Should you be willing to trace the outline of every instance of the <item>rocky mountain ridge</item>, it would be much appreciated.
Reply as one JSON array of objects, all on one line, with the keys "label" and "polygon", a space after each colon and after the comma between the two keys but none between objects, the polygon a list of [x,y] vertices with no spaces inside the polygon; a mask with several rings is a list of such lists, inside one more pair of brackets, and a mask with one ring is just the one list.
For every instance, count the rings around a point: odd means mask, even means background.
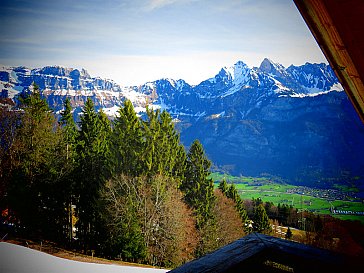
[{"label": "rocky mountain ridge", "polygon": [[42,93],[47,99],[50,105],[56,112],[62,109],[62,102],[66,97],[70,97],[73,105],[79,111],[88,97],[92,97],[98,108],[107,108],[118,104],[119,106],[124,97],[121,92],[121,87],[111,80],[102,79],[98,77],[91,77],[85,69],[78,69],[66,68],[58,66],[47,66],[47,67],[32,69],[24,67],[6,67],[0,68],[0,96],[4,98],[8,97],[16,100],[17,95],[29,89],[33,82],[38,85]]}]

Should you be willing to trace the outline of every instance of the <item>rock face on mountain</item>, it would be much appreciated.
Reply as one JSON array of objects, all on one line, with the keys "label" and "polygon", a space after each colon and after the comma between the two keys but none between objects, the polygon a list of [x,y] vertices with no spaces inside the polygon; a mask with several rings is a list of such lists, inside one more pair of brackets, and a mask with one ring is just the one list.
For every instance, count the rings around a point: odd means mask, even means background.
[{"label": "rock face on mountain", "polygon": [[121,87],[111,80],[105,80],[97,77],[93,79],[84,68],[81,70],[56,66],[48,66],[43,68],[31,69],[24,67],[8,67],[0,68],[0,96],[5,97],[16,98],[17,94],[27,90],[31,86],[33,82],[37,84],[42,92],[43,96],[47,97],[50,106],[57,112],[62,109],[65,98],[70,97],[73,106],[78,113],[88,97],[91,97],[98,108],[106,108],[121,104],[124,97],[121,91]]},{"label": "rock face on mountain", "polygon": [[258,175],[265,173],[282,177],[292,182],[303,184],[332,181],[337,181],[351,177],[364,177],[364,127],[354,110],[331,68],[325,64],[307,64],[300,66],[291,66],[286,68],[265,58],[259,67],[250,68],[240,61],[231,67],[224,67],[213,77],[193,87],[182,80],[162,79],[139,86],[121,87],[111,81],[91,77],[85,70],[69,69],[58,67],[46,67],[41,69],[11,68],[0,69],[0,81],[1,95],[16,98],[16,94],[27,88],[33,81],[38,84],[52,107],[57,111],[62,110],[62,103],[66,96],[70,97],[78,113],[87,97],[92,98],[97,108],[102,108],[111,116],[126,98],[132,100],[137,111],[142,115],[147,103],[150,107],[164,109],[170,112],[181,134],[182,141],[187,147],[196,138],[202,142],[208,155],[217,169],[229,172],[236,175]]}]

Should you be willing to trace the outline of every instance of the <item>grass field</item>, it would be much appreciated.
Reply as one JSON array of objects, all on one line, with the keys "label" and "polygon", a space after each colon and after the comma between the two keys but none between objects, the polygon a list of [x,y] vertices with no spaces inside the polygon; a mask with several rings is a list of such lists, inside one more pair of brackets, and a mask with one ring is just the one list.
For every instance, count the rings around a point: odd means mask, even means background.
[{"label": "grass field", "polygon": [[[321,214],[330,214],[331,205],[337,209],[351,211],[364,211],[364,203],[356,201],[337,200],[329,201],[328,199],[316,197],[308,195],[293,193],[287,193],[287,190],[292,190],[297,186],[273,182],[267,178],[243,177],[236,177],[217,173],[213,173],[210,177],[215,181],[215,187],[217,187],[219,182],[224,178],[226,179],[228,183],[234,183],[242,199],[250,199],[259,197],[265,202],[272,202],[276,205],[281,204],[287,204],[299,209],[309,210],[310,211]],[[364,216],[350,215],[332,215],[338,218],[345,220],[360,220],[364,225]],[[343,191],[348,190],[347,188],[342,188]],[[339,185],[336,189],[340,188]]]}]

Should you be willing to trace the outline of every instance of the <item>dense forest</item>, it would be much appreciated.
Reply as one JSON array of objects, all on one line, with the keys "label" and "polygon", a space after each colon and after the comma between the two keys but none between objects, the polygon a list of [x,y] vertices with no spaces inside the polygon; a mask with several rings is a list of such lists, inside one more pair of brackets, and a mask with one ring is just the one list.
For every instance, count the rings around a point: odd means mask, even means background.
[{"label": "dense forest", "polygon": [[[92,100],[88,99],[83,107],[79,122],[75,124],[70,100],[66,99],[59,120],[41,96],[38,87],[34,84],[33,89],[19,97],[19,108],[0,107],[0,141],[0,197],[1,227],[15,236],[53,241],[66,248],[75,248],[84,253],[93,253],[101,257],[168,267],[174,267],[219,248],[251,232],[272,233],[272,222],[301,229],[297,210],[291,207],[264,203],[260,200],[242,200],[234,185],[221,181],[218,189],[214,189],[213,181],[209,178],[211,163],[208,159],[200,142],[196,139],[186,152],[170,116],[166,111],[148,109],[144,118],[137,116],[131,102],[126,100],[114,120],[110,121],[103,111],[96,112]],[[324,229],[325,221],[312,214],[306,213],[305,218],[311,232],[316,232],[311,243],[332,241],[332,236],[326,240]],[[287,232],[288,239],[293,236]]]},{"label": "dense forest", "polygon": [[92,100],[88,99],[83,108],[79,124],[74,122],[70,99],[65,101],[59,120],[41,96],[38,88],[35,84],[32,90],[22,95],[17,109],[1,108],[1,163],[0,175],[1,223],[11,229],[17,236],[51,240],[65,247],[75,247],[86,254],[92,251],[98,256],[172,267],[211,251],[244,235],[246,215],[241,205],[236,205],[234,200],[214,189],[212,180],[208,179],[211,163],[207,158],[201,144],[196,140],[186,152],[168,112],[148,109],[144,119],[137,116],[130,101],[126,100],[118,112],[118,116],[111,122],[103,112],[96,112]]}]

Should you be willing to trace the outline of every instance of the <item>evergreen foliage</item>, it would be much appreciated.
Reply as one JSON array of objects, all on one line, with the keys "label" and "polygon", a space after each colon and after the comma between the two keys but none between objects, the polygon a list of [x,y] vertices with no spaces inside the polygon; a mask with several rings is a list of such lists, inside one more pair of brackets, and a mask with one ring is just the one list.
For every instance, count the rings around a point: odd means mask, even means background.
[{"label": "evergreen foliage", "polygon": [[75,182],[74,180],[77,161],[76,160],[77,155],[76,150],[77,144],[78,132],[76,124],[73,119],[71,103],[69,98],[66,98],[64,105],[64,109],[61,113],[60,123],[62,130],[63,136],[63,140],[65,144],[66,148],[66,160],[64,168],[65,170],[64,186],[66,187],[66,193],[69,193],[66,197],[67,201],[66,208],[68,215],[68,237],[70,242],[72,241],[73,233],[73,207],[72,207],[75,202]]},{"label": "evergreen foliage", "polygon": [[232,184],[228,186],[225,180],[225,179],[221,181],[219,185],[219,189],[225,194],[225,196],[229,198],[235,202],[235,207],[237,210],[241,218],[243,228],[246,233],[249,233],[250,229],[247,226],[249,225],[247,224],[248,218],[247,212],[246,210],[242,200],[234,184]]},{"label": "evergreen foliage", "polygon": [[6,209],[6,199],[8,195],[7,193],[9,185],[11,182],[11,176],[14,166],[14,147],[16,139],[17,130],[19,125],[20,117],[19,113],[8,109],[5,107],[0,107],[0,210]]},{"label": "evergreen foliage", "polygon": [[228,190],[228,186],[225,177],[219,184],[218,188],[220,189],[222,193],[226,195],[226,194]]},{"label": "evergreen foliage", "polygon": [[103,204],[106,214],[103,215],[107,224],[107,235],[108,249],[106,253],[111,256],[114,257],[118,256],[124,260],[135,262],[139,262],[145,258],[146,254],[146,248],[141,228],[141,222],[138,217],[137,204],[136,199],[138,198],[137,194],[138,180],[121,175],[108,181],[102,192]]},{"label": "evergreen foliage", "polygon": [[75,188],[77,203],[76,202],[78,220],[77,224],[78,232],[78,236],[81,240],[85,249],[96,249],[101,236],[99,226],[102,225],[98,209],[98,203],[100,191],[103,187],[110,175],[109,160],[109,138],[111,130],[111,125],[104,113],[96,113],[92,100],[88,98],[82,113],[80,124],[80,129],[77,146],[78,163],[77,170],[77,184]]},{"label": "evergreen foliage", "polygon": [[195,210],[197,217],[197,222],[198,226],[203,225],[203,223],[208,221],[212,216],[211,211],[215,198],[214,194],[213,181],[208,178],[210,171],[211,161],[208,160],[206,156],[201,143],[196,139],[192,144],[187,155],[185,178],[181,186],[181,190],[184,192],[186,203]]},{"label": "evergreen foliage", "polygon": [[287,239],[291,239],[293,235],[291,229],[288,227],[287,231],[285,235],[286,240]]},{"label": "evergreen foliage", "polygon": [[227,197],[235,201],[241,200],[240,199],[240,197],[236,188],[234,184],[231,184],[227,191],[226,196],[227,194]]},{"label": "evergreen foliage", "polygon": [[[7,197],[0,204],[0,208],[10,207],[9,217],[21,225],[26,236],[42,237],[75,247],[89,254],[92,249],[99,256],[114,258],[118,257],[131,262],[144,262],[159,266],[174,267],[213,250],[239,236],[243,230],[234,232],[234,237],[227,235],[224,225],[224,211],[231,211],[231,227],[235,227],[238,217],[242,217],[243,205],[234,186],[228,187],[225,181],[224,191],[231,199],[222,196],[217,203],[212,180],[208,178],[211,163],[207,158],[200,142],[194,141],[187,155],[169,113],[148,109],[144,119],[137,116],[131,102],[126,100],[112,123],[102,111],[97,112],[92,101],[89,97],[83,108],[78,126],[73,119],[71,102],[67,98],[58,123],[46,102],[41,96],[38,87],[34,85],[33,90],[20,99],[23,111],[12,117],[1,111],[4,125],[11,129],[8,135],[2,134],[0,167],[9,166],[8,175],[1,169],[0,176],[8,181],[0,184],[1,195]],[[235,201],[237,210],[229,208]],[[78,239],[75,245],[74,236]]]},{"label": "evergreen foliage", "polygon": [[112,144],[113,161],[115,162],[115,168],[114,173],[118,174],[122,173],[127,175],[138,176],[143,175],[152,176],[158,174],[182,179],[184,174],[185,160],[185,153],[183,145],[180,142],[179,135],[176,131],[170,115],[164,110],[161,114],[159,110],[155,111],[147,109],[146,121],[137,117],[132,104],[129,100],[125,100],[123,107],[119,108],[118,115],[113,123]]},{"label": "evergreen foliage", "polygon": [[76,124],[74,121],[72,113],[72,108],[69,97],[68,99],[67,97],[64,103],[64,109],[61,113],[60,122],[59,122],[62,129],[63,137],[63,139],[66,145],[67,164],[72,165],[76,164],[75,163],[76,155],[76,147],[78,135],[78,132]]},{"label": "evergreen foliage", "polygon": [[217,248],[217,243],[216,220],[212,210],[215,204],[215,199],[213,181],[208,178],[210,171],[209,171],[211,163],[206,156],[201,143],[196,139],[192,144],[187,155],[185,177],[181,185],[181,189],[184,194],[184,198],[186,202],[195,212],[197,223],[197,228],[200,234],[200,242],[197,251],[197,256],[203,255]]},{"label": "evergreen foliage", "polygon": [[185,162],[185,152],[184,148],[180,143],[179,133],[175,130],[172,118],[168,112],[164,110],[159,116],[160,131],[158,145],[159,154],[160,162],[160,168],[159,173],[162,173],[168,176],[182,178],[184,170]]},{"label": "evergreen foliage", "polygon": [[270,225],[268,216],[266,213],[264,206],[261,204],[260,204],[254,208],[253,226],[253,230],[256,232],[268,234],[271,232],[271,225]]},{"label": "evergreen foliage", "polygon": [[114,165],[114,173],[136,176],[141,175],[144,171],[143,154],[142,154],[145,143],[143,136],[141,120],[137,116],[130,100],[126,100],[123,106],[119,108],[117,117],[113,120],[113,130],[111,140],[112,149],[111,149]]},{"label": "evergreen foliage", "polygon": [[159,110],[154,111],[151,109],[147,108],[147,120],[143,122],[143,136],[145,140],[145,147],[143,156],[145,160],[145,170],[147,175],[156,175],[156,174],[174,177],[181,179],[183,178],[185,167],[185,153],[184,148],[180,143],[179,135],[176,131],[171,117],[168,112],[164,111],[161,114]]},{"label": "evergreen foliage", "polygon": [[23,111],[20,118],[20,122],[15,137],[13,149],[14,161],[13,159],[12,182],[9,186],[8,193],[9,206],[15,211],[14,217],[18,218],[23,226],[27,228],[29,234],[36,236],[40,234],[44,236],[48,236],[55,240],[60,240],[63,235],[63,226],[67,218],[64,208],[65,187],[63,187],[64,169],[66,154],[61,132],[53,115],[50,110],[46,101],[42,99],[37,85],[33,84],[33,89],[21,98],[21,107]]}]

